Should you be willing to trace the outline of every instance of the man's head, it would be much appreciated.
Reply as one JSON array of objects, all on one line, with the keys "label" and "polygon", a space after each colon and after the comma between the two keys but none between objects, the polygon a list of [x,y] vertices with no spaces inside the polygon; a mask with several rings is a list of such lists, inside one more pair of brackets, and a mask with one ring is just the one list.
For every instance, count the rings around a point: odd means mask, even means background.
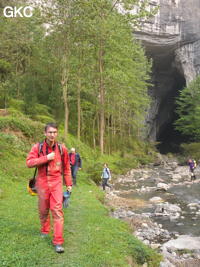
[{"label": "man's head", "polygon": [[58,128],[56,124],[54,123],[48,123],[47,125],[46,123],[45,130],[44,136],[45,134],[47,141],[50,145],[54,144],[54,143],[56,140],[56,138],[58,134]]},{"label": "man's head", "polygon": [[72,147],[71,149],[71,153],[75,153],[75,148]]}]

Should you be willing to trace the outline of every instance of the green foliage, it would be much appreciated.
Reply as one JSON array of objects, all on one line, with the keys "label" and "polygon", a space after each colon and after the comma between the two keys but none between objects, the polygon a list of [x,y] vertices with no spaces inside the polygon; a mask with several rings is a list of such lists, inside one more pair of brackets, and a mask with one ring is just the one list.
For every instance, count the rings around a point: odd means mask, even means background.
[{"label": "green foliage", "polygon": [[7,110],[9,115],[15,117],[22,117],[25,115],[23,113],[18,110],[17,110],[13,108],[8,108]]},{"label": "green foliage", "polygon": [[192,254],[195,252],[188,249],[178,249],[177,251],[176,249],[176,254],[177,252],[179,256],[183,255],[184,254],[188,254],[192,256]]},{"label": "green foliage", "polygon": [[199,76],[194,80],[186,87],[180,92],[180,95],[176,102],[177,103],[177,107],[176,111],[179,117],[176,121],[175,123],[176,129],[180,131],[183,135],[187,136],[191,141],[199,141],[200,139],[200,131],[199,127],[200,123],[200,109],[199,105],[200,97],[200,76]]},{"label": "green foliage", "polygon": [[[18,136],[15,134],[10,133],[6,133],[0,132],[1,145],[2,151],[6,151],[4,150],[9,149],[9,152],[12,153],[16,154],[16,150],[21,150],[21,152],[24,151],[26,152],[27,147],[28,143],[26,139],[22,139],[22,136]],[[5,160],[6,158],[4,154]]]},{"label": "green foliage", "polygon": [[11,64],[3,59],[0,59],[0,77],[2,81],[11,70]]},{"label": "green foliage", "polygon": [[9,108],[12,108],[23,113],[25,109],[25,104],[23,100],[17,99],[12,98],[12,99],[9,100]]},{"label": "green foliage", "polygon": [[199,160],[200,158],[200,143],[194,142],[195,143],[191,143],[185,144],[187,143],[181,144],[181,152],[183,153],[181,153],[186,159],[187,160],[189,158],[193,158],[197,160]]},{"label": "green foliage", "polygon": [[49,107],[46,105],[40,104],[36,104],[35,107],[35,114],[34,119],[41,122],[45,124],[51,122],[55,122],[55,120],[52,115],[51,115],[49,111]]},{"label": "green foliage", "polygon": [[[70,126],[69,131],[74,134],[80,134],[81,138],[89,144],[98,146],[100,142],[99,138],[100,134],[100,129],[106,129],[103,133],[106,146],[104,151],[116,151],[116,142],[121,149],[127,148],[126,138],[120,138],[120,136],[134,138],[143,126],[141,122],[143,121],[149,102],[147,91],[149,76],[151,65],[148,61],[140,44],[133,39],[132,30],[130,23],[135,25],[139,23],[141,18],[150,15],[147,11],[147,2],[134,1],[134,5],[127,0],[120,1],[124,5],[124,9],[130,10],[133,6],[137,6],[138,13],[137,16],[126,13],[124,15],[117,13],[117,5],[111,1],[88,0],[86,4],[80,1],[65,1],[55,0],[53,6],[45,10],[44,14],[45,20],[50,22],[51,26],[49,30],[49,34],[45,40],[44,44],[48,51],[48,56],[51,60],[49,70],[51,73],[50,79],[54,78],[47,88],[40,95],[40,99],[44,98],[47,102],[46,93],[48,91],[48,98],[52,99],[50,106],[56,105],[56,98],[60,99],[62,93],[62,103],[69,111],[69,123],[66,118],[65,123]],[[101,121],[99,118],[103,110],[105,122],[105,126],[100,127]],[[68,118],[68,114],[60,111],[59,116]],[[54,96],[50,96],[52,92],[56,92]],[[65,18],[65,14],[68,14],[68,19]],[[115,137],[111,136],[115,131]],[[53,83],[54,88],[50,89]]]},{"label": "green foliage", "polygon": [[99,185],[101,184],[101,180],[102,166],[103,166],[101,162],[97,161],[95,164],[95,162],[91,165],[93,166],[88,166],[86,169],[86,170],[88,174],[88,179],[89,179],[95,182],[95,184]]},{"label": "green foliage", "polygon": [[133,258],[137,260],[135,261],[139,264],[143,264],[146,262],[147,262],[149,267],[158,266],[159,266],[159,262],[162,260],[162,256],[157,254],[156,252],[149,248],[148,248],[143,244],[141,245],[140,241],[136,239],[130,239],[130,247],[131,245],[133,249],[132,252]]},{"label": "green foliage", "polygon": [[[30,108],[35,110],[33,112],[28,112],[30,116],[30,113],[32,114],[32,118],[43,123],[54,122],[55,122],[55,120],[49,111],[50,108],[46,105],[40,104],[36,104]],[[27,109],[26,107],[28,103],[26,103],[22,100],[14,99],[10,99],[9,102],[9,108],[7,109],[10,115],[17,117],[18,116],[24,116],[24,114]]]},{"label": "green foliage", "polygon": [[[129,143],[136,138],[141,139],[144,119],[150,100],[147,93],[147,89],[149,85],[149,77],[151,66],[140,43],[135,40],[132,33],[135,26],[140,24],[143,19],[150,16],[155,12],[150,11],[148,1],[134,0],[136,1],[125,0],[119,1],[126,12],[122,14],[118,12],[118,1],[90,0],[86,3],[80,0],[70,1],[55,0],[54,5],[49,6],[48,0],[44,0],[41,4],[47,4],[42,11],[34,7],[34,16],[27,18],[14,18],[10,19],[2,18],[0,26],[0,73],[1,77],[0,92],[0,108],[10,108],[24,112],[32,118],[45,123],[51,119],[69,125],[70,133],[75,134],[88,144],[98,149],[102,142],[105,148],[104,152],[110,153],[125,150],[129,147]],[[137,14],[129,12],[136,6]],[[44,23],[48,24],[49,28],[45,30]],[[67,118],[67,110],[69,110],[69,122]],[[25,2],[15,1],[19,5]],[[11,114],[17,113],[12,109]]]},{"label": "green foliage", "polygon": [[24,135],[27,137],[35,139],[41,138],[43,132],[44,126],[42,123],[36,122],[29,119],[25,117],[21,118],[7,116],[5,117],[0,117],[0,131],[12,131],[16,132],[19,131]]},{"label": "green foliage", "polygon": [[46,124],[50,122],[55,122],[55,119],[53,117],[42,115],[38,115],[34,116],[34,119],[43,123]]},{"label": "green foliage", "polygon": [[37,115],[41,115],[48,116],[50,117],[51,115],[49,111],[50,108],[46,105],[42,104],[38,104],[38,102],[35,106],[35,110]]}]

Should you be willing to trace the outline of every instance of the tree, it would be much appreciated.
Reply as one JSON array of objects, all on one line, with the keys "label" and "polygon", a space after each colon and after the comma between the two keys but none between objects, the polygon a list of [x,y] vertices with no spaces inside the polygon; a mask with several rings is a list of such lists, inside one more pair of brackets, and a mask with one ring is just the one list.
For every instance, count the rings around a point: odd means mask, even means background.
[{"label": "tree", "polygon": [[186,87],[180,92],[180,96],[178,98],[176,102],[177,106],[176,111],[179,117],[175,122],[175,128],[190,139],[190,140],[195,141],[200,141],[200,127],[199,129],[200,121],[200,109],[199,105],[200,101],[200,76],[199,76],[194,80]]},{"label": "tree", "polygon": [[[0,56],[4,63],[0,67],[2,71],[3,90],[5,103],[9,97],[15,97],[26,101],[25,109],[28,114],[35,118],[35,107],[37,103],[47,105],[58,121],[64,123],[66,138],[69,129],[72,134],[76,134],[78,138],[96,147],[100,147],[101,153],[107,152],[111,153],[115,150],[121,150],[125,147],[129,147],[134,138],[140,138],[145,114],[149,101],[147,92],[149,73],[151,65],[148,61],[141,46],[133,37],[133,27],[139,24],[144,17],[150,14],[144,10],[148,1],[130,0],[89,0],[85,1],[79,0],[42,0],[42,12],[38,9],[32,18],[24,18],[9,20],[3,19],[0,29],[0,36],[2,41],[0,45]],[[137,7],[137,12],[132,12],[133,7]],[[6,68],[7,62],[10,67]],[[20,34],[20,39],[16,37]]]},{"label": "tree", "polygon": [[[120,34],[128,32],[129,44],[132,39],[131,25],[138,25],[142,17],[143,18],[150,14],[146,9],[147,1],[141,1],[137,0],[133,1],[127,0],[116,1],[98,0],[92,0],[84,1],[76,0],[72,1],[54,0],[46,13],[46,18],[50,17],[48,22],[51,24],[51,31],[57,39],[58,45],[60,50],[61,74],[61,80],[65,113],[65,136],[67,135],[68,129],[70,110],[70,102],[75,95],[74,90],[76,90],[77,104],[77,135],[80,136],[81,132],[81,91],[86,90],[87,96],[90,95],[93,102],[91,106],[95,105],[96,107],[92,113],[96,120],[98,120],[97,131],[99,138],[98,142],[102,153],[104,152],[105,140],[105,118],[107,102],[109,95],[113,88],[118,88],[117,83],[122,84],[121,89],[130,87],[132,67],[136,66],[131,63],[129,75],[127,69],[129,62],[125,67],[123,61],[127,61],[126,57],[130,57],[130,54],[126,53],[127,46],[125,42],[120,44],[125,46],[123,48],[117,44],[122,39]],[[117,52],[121,53],[121,63],[118,59],[116,64],[111,64],[113,57],[117,58]],[[87,59],[88,57],[91,64],[85,72]],[[137,6],[137,13],[129,12]],[[124,10],[121,15],[118,10]],[[144,81],[144,92],[146,89],[146,85]],[[146,77],[141,79],[146,82]],[[94,130],[94,119],[92,118]],[[111,75],[112,71],[116,75]],[[89,89],[92,88],[93,94]],[[111,47],[114,43],[114,49]],[[90,52],[92,57],[88,56]],[[119,26],[121,22],[123,26]],[[117,29],[121,29],[120,33]],[[121,78],[118,74],[122,74]]]},{"label": "tree", "polygon": [[[116,90],[129,90],[131,86],[131,78],[133,83],[134,82],[132,73],[135,73],[134,68],[138,69],[132,57],[134,51],[132,33],[130,24],[135,25],[139,23],[139,18],[144,17],[149,13],[145,10],[147,1],[144,1],[142,5],[140,1],[101,1],[97,0],[92,2],[92,4],[87,12],[87,16],[84,17],[89,21],[86,36],[92,36],[89,41],[94,49],[93,50],[94,63],[93,78],[94,90],[96,90],[97,100],[96,105],[98,108],[98,115],[95,116],[99,123],[98,127],[99,131],[99,143],[102,154],[104,152],[105,140],[105,124],[106,118],[105,118],[107,102],[110,94],[116,93]],[[139,74],[137,80],[141,77],[141,81],[144,81],[143,86],[144,92],[147,93],[146,91],[147,87],[145,82],[147,77],[146,73],[147,69],[145,66],[144,71],[142,71],[143,77]],[[119,3],[127,13],[122,15],[118,11]],[[133,16],[129,11],[138,6],[138,10]],[[145,57],[143,57],[144,63],[145,61]],[[148,65],[146,61],[144,64]],[[137,84],[135,87],[138,88]],[[135,90],[135,95],[137,94]],[[122,102],[124,104],[123,99]]]}]

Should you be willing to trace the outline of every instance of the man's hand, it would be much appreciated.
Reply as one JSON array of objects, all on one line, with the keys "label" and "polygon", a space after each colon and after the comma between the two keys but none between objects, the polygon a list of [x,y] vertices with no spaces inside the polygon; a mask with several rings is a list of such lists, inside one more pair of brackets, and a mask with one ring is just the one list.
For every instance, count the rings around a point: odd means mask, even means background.
[{"label": "man's hand", "polygon": [[55,152],[52,152],[47,155],[47,159],[50,161],[55,159]]},{"label": "man's hand", "polygon": [[71,186],[67,186],[67,191],[71,192],[72,188]]}]

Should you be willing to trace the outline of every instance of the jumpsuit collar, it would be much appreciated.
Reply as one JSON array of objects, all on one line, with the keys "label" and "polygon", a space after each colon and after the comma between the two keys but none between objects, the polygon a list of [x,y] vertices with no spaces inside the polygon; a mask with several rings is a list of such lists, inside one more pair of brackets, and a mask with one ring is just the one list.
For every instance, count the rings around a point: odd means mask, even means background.
[{"label": "jumpsuit collar", "polygon": [[56,147],[57,142],[54,142],[53,146],[51,146],[47,143],[47,139],[45,139],[45,142],[47,147],[52,149],[54,151]]}]

